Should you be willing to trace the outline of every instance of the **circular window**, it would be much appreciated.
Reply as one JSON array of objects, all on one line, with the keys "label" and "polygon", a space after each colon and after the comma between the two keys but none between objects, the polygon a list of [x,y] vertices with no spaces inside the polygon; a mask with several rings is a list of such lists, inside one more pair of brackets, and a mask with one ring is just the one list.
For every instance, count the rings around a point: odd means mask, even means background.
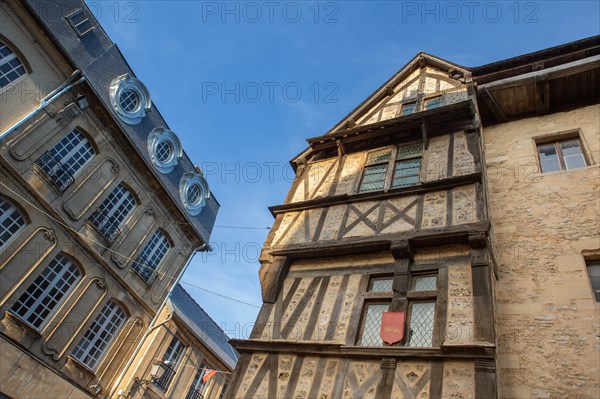
[{"label": "circular window", "polygon": [[199,189],[198,185],[194,184],[189,187],[188,186],[186,198],[187,196],[187,202],[193,205],[197,204],[201,197],[200,189]]},{"label": "circular window", "polygon": [[136,111],[140,104],[140,100],[138,95],[134,90],[128,89],[123,91],[120,95],[119,102],[121,107],[125,112],[132,113]]},{"label": "circular window", "polygon": [[151,108],[151,102],[149,93],[141,81],[127,74],[125,74],[113,80],[110,86],[109,92],[111,104],[114,110],[124,123],[134,125],[140,123],[147,113]]},{"label": "circular window", "polygon": [[172,153],[172,147],[170,143],[166,141],[162,141],[157,144],[156,149],[156,157],[159,162],[164,163],[169,161],[171,157]]},{"label": "circular window", "polygon": [[175,133],[167,129],[160,127],[162,128],[156,128],[151,131],[148,137],[147,145],[149,157],[159,172],[164,174],[169,173],[174,169],[183,155],[183,152],[181,144]]},{"label": "circular window", "polygon": [[192,173],[185,173],[180,180],[180,197],[186,211],[193,216],[198,215],[202,210],[210,196],[210,192],[208,184],[203,176],[198,173],[190,172]]}]

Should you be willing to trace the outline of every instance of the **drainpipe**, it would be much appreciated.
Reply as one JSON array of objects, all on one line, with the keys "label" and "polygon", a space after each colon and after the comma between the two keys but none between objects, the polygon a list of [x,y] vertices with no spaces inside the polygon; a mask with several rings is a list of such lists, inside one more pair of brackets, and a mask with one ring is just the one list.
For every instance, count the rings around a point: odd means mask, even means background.
[{"label": "drainpipe", "polygon": [[36,115],[46,107],[75,86],[84,82],[87,79],[81,75],[81,70],[76,70],[68,79],[41,100],[40,104],[33,110],[0,134],[0,140],[19,127]]},{"label": "drainpipe", "polygon": [[143,344],[152,331],[166,323],[172,316],[173,311],[166,320],[157,325],[156,323],[160,314],[166,305],[174,289],[180,281],[187,268],[196,254],[197,252],[210,251],[213,249],[206,243],[194,250],[180,273],[161,304],[152,320],[128,361],[122,370],[108,395],[105,397],[111,398],[122,381],[127,371],[131,366],[134,360],[140,351]]}]

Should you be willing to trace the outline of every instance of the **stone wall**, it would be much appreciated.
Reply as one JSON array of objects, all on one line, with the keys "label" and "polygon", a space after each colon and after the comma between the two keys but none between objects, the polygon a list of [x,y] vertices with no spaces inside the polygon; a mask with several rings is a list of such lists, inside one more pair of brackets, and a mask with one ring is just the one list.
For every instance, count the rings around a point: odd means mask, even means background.
[{"label": "stone wall", "polygon": [[[498,343],[499,395],[504,398],[563,398],[567,397],[596,398],[600,389],[599,303],[595,302],[586,271],[584,256],[600,253],[599,212],[600,106],[596,105],[576,110],[487,127],[483,133],[485,148],[493,238],[498,264],[498,279],[496,290]],[[535,138],[578,131],[591,165],[585,168],[568,171],[540,174],[538,165]]]}]

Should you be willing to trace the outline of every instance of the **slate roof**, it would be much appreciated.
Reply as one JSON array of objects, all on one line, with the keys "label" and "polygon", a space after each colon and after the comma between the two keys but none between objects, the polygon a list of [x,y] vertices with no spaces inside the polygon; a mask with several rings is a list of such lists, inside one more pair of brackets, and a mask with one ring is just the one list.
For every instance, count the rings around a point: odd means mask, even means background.
[{"label": "slate roof", "polygon": [[[147,137],[154,128],[163,127],[168,129],[168,125],[154,105],[139,124],[130,126],[117,117],[110,104],[109,87],[112,80],[126,73],[136,76],[116,45],[111,41],[83,0],[52,1],[44,0],[23,0],[24,4],[64,55],[75,68],[80,70],[86,78],[88,86],[92,89],[136,149],[194,229],[204,242],[208,242],[220,205],[212,194],[201,213],[196,216],[189,215],[184,208],[179,197],[179,183],[182,175],[187,172],[195,172],[195,166],[184,151],[183,157],[173,171],[167,174],[160,174],[151,163],[147,148]],[[65,17],[80,9],[84,11],[95,29],[80,38]]]},{"label": "slate roof", "polygon": [[195,301],[185,289],[179,283],[173,290],[170,297],[170,301],[175,313],[187,326],[194,335],[216,356],[233,371],[239,357],[238,352],[228,343],[229,338],[225,333],[209,315]]}]

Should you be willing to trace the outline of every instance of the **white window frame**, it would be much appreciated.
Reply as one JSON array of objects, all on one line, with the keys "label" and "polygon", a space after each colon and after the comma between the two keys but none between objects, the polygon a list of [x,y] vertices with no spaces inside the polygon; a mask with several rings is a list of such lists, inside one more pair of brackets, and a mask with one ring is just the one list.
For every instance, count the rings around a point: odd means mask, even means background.
[{"label": "white window frame", "polygon": [[[10,62],[15,59],[20,63],[17,67],[12,67],[11,71],[3,75],[0,75],[0,79],[3,77],[10,81],[4,86],[0,87],[0,91],[8,87],[12,84],[18,81],[28,74],[27,69],[24,64],[18,56],[15,51],[12,50],[4,41],[0,40],[0,49],[3,47],[9,50],[12,53],[0,59],[0,67]],[[19,68],[23,68],[23,73],[19,75],[16,79],[12,80],[7,79],[8,74],[19,69]]]},{"label": "white window frame", "polygon": [[[78,268],[72,260],[62,254],[58,254],[11,307],[11,312],[38,331],[42,329],[60,303],[67,297],[67,293],[72,289],[81,278],[81,274]],[[33,304],[28,306],[27,303],[33,299]]]},{"label": "white window frame", "polygon": [[127,316],[123,309],[114,301],[110,300],[105,305],[79,342],[72,354],[72,357],[87,367],[92,370],[99,364],[106,353],[108,348],[112,343],[124,324]]},{"label": "white window frame", "polygon": [[[106,233],[109,233],[105,227],[99,223],[104,220],[114,218],[116,221],[116,225],[108,227],[119,229],[128,217],[133,211],[137,205],[137,202],[132,192],[121,183],[120,182],[100,205],[97,211],[90,216],[90,221],[106,238]],[[101,213],[106,212],[105,215]]]},{"label": "white window frame", "polygon": [[[54,145],[50,151],[63,165],[69,172],[74,177],[83,167],[87,163],[94,157],[95,151],[91,143],[84,134],[82,134],[78,129],[74,129],[63,137],[58,143]],[[61,151],[66,150],[67,145],[75,143],[75,145],[71,150],[67,150],[66,154],[61,155]]]},{"label": "white window frame", "polygon": [[[24,215],[19,208],[14,205],[11,201],[4,197],[0,196],[0,210],[8,205],[8,209],[4,211],[0,214],[0,239],[3,235],[8,234],[8,238],[4,242],[0,242],[0,248],[2,248],[18,235],[24,228],[27,224],[27,221]],[[14,232],[10,233],[10,228],[17,224],[20,224],[18,228]]]},{"label": "white window frame", "polygon": [[[153,272],[157,269],[161,262],[165,257],[171,247],[169,240],[165,233],[158,229],[151,237],[142,250],[134,262],[133,268],[150,284],[154,279],[153,276]],[[151,271],[143,270],[150,267]]]}]

